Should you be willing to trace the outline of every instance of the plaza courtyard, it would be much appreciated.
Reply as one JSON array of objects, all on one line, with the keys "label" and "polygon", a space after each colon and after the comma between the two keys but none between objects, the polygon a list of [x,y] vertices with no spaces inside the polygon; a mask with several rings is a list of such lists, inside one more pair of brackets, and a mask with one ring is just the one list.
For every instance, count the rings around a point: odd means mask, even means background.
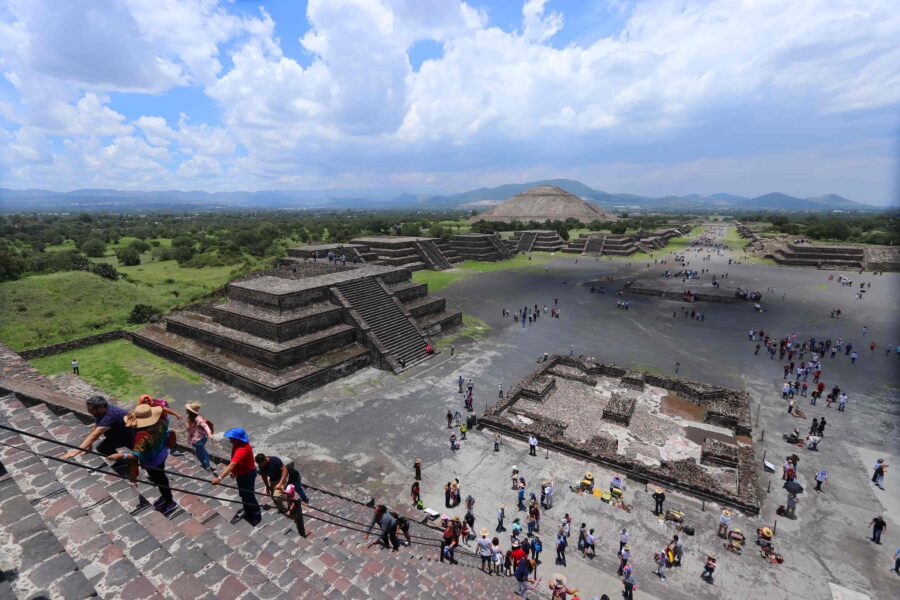
[{"label": "plaza courtyard", "polygon": [[[371,496],[387,504],[407,503],[415,458],[424,461],[422,494],[426,507],[453,515],[464,511],[444,509],[443,484],[459,477],[463,496],[475,497],[476,530],[484,526],[493,532],[497,506],[508,505],[508,521],[517,516],[509,476],[514,464],[536,493],[539,480],[553,479],[556,490],[554,506],[542,514],[544,554],[537,573],[546,582],[554,572],[563,572],[586,599],[604,593],[617,598],[622,587],[616,575],[619,531],[628,528],[638,598],[734,598],[851,599],[896,597],[900,579],[892,572],[894,552],[900,544],[900,483],[889,469],[883,492],[870,483],[872,463],[881,456],[893,467],[900,458],[898,393],[900,357],[885,346],[898,344],[898,274],[874,275],[727,262],[742,260],[741,252],[713,252],[706,262],[707,251],[684,253],[692,268],[728,274],[728,286],[764,292],[761,313],[749,302],[698,302],[687,307],[704,313],[702,321],[683,316],[683,302],[618,292],[637,276],[652,277],[679,265],[662,251],[655,257],[666,264],[556,255],[549,263],[467,277],[441,290],[449,305],[483,321],[490,329],[476,340],[457,336],[452,355],[449,348],[399,375],[368,368],[277,407],[212,381],[172,383],[154,392],[181,403],[198,399],[220,432],[237,425],[248,429],[256,449],[294,458],[308,481]],[[606,487],[613,470],[543,446],[531,457],[526,442],[504,435],[498,452],[493,451],[493,430],[470,430],[458,453],[450,452],[447,410],[466,414],[456,378],[473,379],[476,416],[498,400],[498,384],[507,392],[534,370],[544,354],[570,355],[659,376],[678,377],[749,393],[760,505],[759,516],[733,515],[732,526],[742,528],[750,540],[741,556],[726,552],[716,534],[721,505],[666,488],[668,506],[679,506],[697,535],[682,537],[686,549],[682,568],[668,569],[666,582],[656,578],[653,554],[666,546],[675,531],[653,515],[650,489],[629,481],[624,499],[634,507],[628,512],[591,496],[572,493],[568,487],[591,469],[600,487]],[[844,353],[823,360],[823,380],[846,391],[850,399],[845,413],[797,398],[808,419],[791,417],[781,396],[783,362],[755,350],[747,331],[762,329],[776,338],[796,332],[798,337],[852,341],[861,355],[854,365]],[[655,444],[637,440],[628,452],[649,455],[649,461],[697,454],[688,431],[702,426],[690,403],[668,402],[656,391],[643,400],[637,416],[649,433],[655,426],[650,417],[676,423],[689,441],[669,445],[668,456]],[[553,566],[555,528],[565,513],[572,516],[574,533],[582,522],[597,531],[597,557],[583,559],[571,539],[567,567]],[[780,465],[793,451],[800,455],[799,480],[803,487],[795,520],[776,516],[776,509],[785,502]],[[790,447],[781,436],[796,427],[805,435],[812,417],[828,416],[828,428],[816,452]],[[776,550],[785,558],[783,565],[761,559],[752,539],[760,526],[775,527]],[[523,327],[501,313],[535,305],[560,308],[560,319],[545,316]],[[590,436],[597,415],[570,416],[573,435]],[[720,555],[714,586],[699,578],[707,552]],[[869,521],[882,514],[889,525],[880,546],[870,541]],[[814,491],[813,474],[827,468],[828,482],[821,494]],[[858,282],[871,282],[862,299],[856,299]],[[855,279],[853,287],[838,284],[839,273]],[[710,286],[710,273],[690,286]],[[774,473],[763,471],[763,459],[777,466]],[[840,320],[829,317],[834,307],[843,309]],[[571,402],[565,385],[555,392]],[[621,299],[629,300],[628,311],[616,307]],[[480,574],[472,572],[474,590]]]}]

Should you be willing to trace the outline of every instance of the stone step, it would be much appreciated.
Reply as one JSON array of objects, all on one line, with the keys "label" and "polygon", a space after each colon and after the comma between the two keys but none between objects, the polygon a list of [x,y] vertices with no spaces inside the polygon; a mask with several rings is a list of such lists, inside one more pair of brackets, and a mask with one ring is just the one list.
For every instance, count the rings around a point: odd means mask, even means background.
[{"label": "stone step", "polygon": [[282,342],[329,327],[342,321],[344,312],[342,308],[330,302],[313,302],[301,308],[285,311],[277,311],[234,300],[210,307],[213,318],[226,327]]},{"label": "stone step", "polygon": [[214,346],[238,355],[247,357],[274,369],[286,368],[334,349],[356,341],[355,329],[349,324],[341,323],[281,342],[229,328],[204,316],[193,313],[179,313],[166,317],[166,330],[170,332]]},{"label": "stone step", "polygon": [[341,377],[370,363],[368,350],[357,343],[352,343],[301,363],[292,367],[278,371],[266,370],[248,359],[208,345],[201,342],[170,333],[156,326],[151,325],[133,333],[133,341],[137,345],[243,390],[275,403],[281,402]]}]

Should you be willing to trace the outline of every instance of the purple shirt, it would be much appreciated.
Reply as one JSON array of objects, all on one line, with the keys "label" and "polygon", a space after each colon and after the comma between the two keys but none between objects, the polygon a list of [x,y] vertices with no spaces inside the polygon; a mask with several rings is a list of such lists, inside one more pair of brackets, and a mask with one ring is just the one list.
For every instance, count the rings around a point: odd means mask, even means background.
[{"label": "purple shirt", "polygon": [[129,412],[121,408],[110,404],[102,417],[97,418],[95,424],[97,427],[108,428],[105,434],[106,439],[110,440],[120,446],[125,446],[130,448],[133,444],[134,430],[126,426],[124,419]]}]

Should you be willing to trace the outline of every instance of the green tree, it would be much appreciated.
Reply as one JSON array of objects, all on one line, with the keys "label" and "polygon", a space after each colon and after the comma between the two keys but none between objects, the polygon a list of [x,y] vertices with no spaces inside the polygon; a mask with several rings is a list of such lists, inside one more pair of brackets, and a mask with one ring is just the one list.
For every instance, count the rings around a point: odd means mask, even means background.
[{"label": "green tree", "polygon": [[121,248],[116,251],[116,255],[120,265],[123,266],[135,266],[141,263],[140,253],[134,248],[130,246]]},{"label": "green tree", "polygon": [[96,237],[91,237],[81,244],[81,249],[88,257],[100,257],[104,256],[106,250],[106,246],[103,240]]}]

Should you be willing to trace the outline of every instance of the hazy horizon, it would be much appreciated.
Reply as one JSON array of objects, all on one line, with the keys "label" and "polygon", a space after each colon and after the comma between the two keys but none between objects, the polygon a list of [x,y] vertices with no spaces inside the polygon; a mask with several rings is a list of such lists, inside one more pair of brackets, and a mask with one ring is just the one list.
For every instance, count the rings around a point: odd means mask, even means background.
[{"label": "hazy horizon", "polygon": [[835,194],[869,205],[894,206],[900,197],[900,16],[888,0],[849,3],[689,1],[475,0],[385,0],[228,2],[213,0],[70,0],[10,0],[0,11],[0,187],[61,191],[102,188],[129,191],[279,191],[376,189],[415,194],[454,194],[482,187],[547,179],[573,179],[603,192],[652,196],[726,193],[749,197],[778,192],[801,198]]}]

